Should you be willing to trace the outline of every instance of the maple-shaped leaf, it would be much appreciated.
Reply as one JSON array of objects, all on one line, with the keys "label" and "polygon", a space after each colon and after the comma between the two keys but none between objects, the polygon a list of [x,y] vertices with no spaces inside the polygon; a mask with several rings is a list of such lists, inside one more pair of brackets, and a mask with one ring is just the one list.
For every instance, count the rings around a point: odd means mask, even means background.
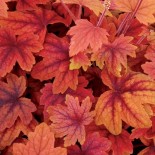
[{"label": "maple-shaped leaf", "polygon": [[44,105],[44,119],[48,118],[47,108],[51,105],[62,104],[62,106],[65,102],[65,100],[66,94],[67,94],[71,95],[75,97],[78,97],[80,102],[88,96],[89,96],[91,101],[94,102],[94,98],[92,94],[92,91],[89,89],[84,88],[88,85],[88,81],[83,77],[79,77],[79,82],[76,90],[73,90],[69,88],[62,94],[61,93],[57,94],[53,94],[53,87],[52,83],[46,83],[44,88],[42,89],[41,90],[42,96],[41,94],[40,100],[40,104],[43,105]]},{"label": "maple-shaped leaf", "polygon": [[122,35],[117,38],[111,43],[103,44],[102,48],[96,52],[94,52],[91,58],[92,61],[96,61],[97,66],[101,68],[102,69],[105,63],[109,71],[115,75],[116,76],[121,76],[122,66],[126,69],[127,69],[127,56],[135,57],[135,51],[137,47],[131,44],[130,42],[132,41],[133,37],[125,36]]},{"label": "maple-shaped leaf", "polygon": [[16,9],[20,11],[27,10],[33,10],[37,8],[37,6],[35,5],[40,4],[46,4],[46,3],[50,1],[48,0],[18,0],[17,3]]},{"label": "maple-shaped leaf", "polygon": [[[136,15],[135,15],[138,20],[142,23],[148,25],[148,23],[154,23],[155,21],[155,17],[153,15],[155,12],[155,1],[153,0],[142,0],[141,4],[137,11]],[[141,1],[137,0],[112,0],[112,1],[115,5],[115,9],[117,9],[121,11],[128,12],[133,12],[136,8],[137,4]]]},{"label": "maple-shaped leaf", "polygon": [[43,9],[41,9],[39,8],[34,10],[21,12],[19,11],[9,12],[8,14],[8,18],[0,18],[0,25],[4,27],[8,27],[12,29],[17,33],[15,34],[21,34],[25,33],[32,32],[39,35],[39,40],[42,42],[44,42],[44,40],[47,30],[47,28],[46,28],[48,24],[60,23],[64,23],[64,19],[54,12],[54,11]]},{"label": "maple-shaped leaf", "polygon": [[[104,6],[101,2],[100,0],[62,0],[63,3],[70,4],[77,4],[82,6],[86,6],[87,7],[91,10],[98,16],[99,16],[99,14],[103,12],[104,8]],[[57,2],[61,2],[61,0],[57,0]]]},{"label": "maple-shaped leaf", "polygon": [[55,142],[54,134],[50,131],[50,127],[45,123],[42,123],[36,127],[34,132],[30,132],[28,135],[28,141],[26,145],[25,145],[21,143],[14,143],[13,146],[13,154],[16,155],[31,155],[29,154],[36,155],[67,155],[67,150],[64,148],[58,147],[54,148],[54,140]]},{"label": "maple-shaped leaf", "polygon": [[55,77],[53,85],[53,93],[64,93],[68,88],[69,87],[74,90],[76,89],[78,82],[78,70],[69,70],[69,62],[70,64],[69,57],[69,51],[68,53],[69,44],[68,40],[65,38],[60,38],[56,36],[53,34],[48,34],[46,37],[44,45],[44,49],[40,52],[40,57],[41,55],[44,59],[35,65],[32,71],[32,75],[34,79],[35,78],[41,80],[41,81],[50,79],[54,77]]},{"label": "maple-shaped leaf", "polygon": [[32,67],[35,62],[35,58],[32,53],[34,53],[38,52],[43,48],[41,44],[38,40],[38,36],[31,33],[27,33],[22,35],[16,36],[16,35],[12,30],[6,29],[0,29],[0,77],[2,77],[4,76],[12,70],[16,62],[18,62],[18,63],[23,70],[30,71]]},{"label": "maple-shaped leaf", "polygon": [[23,124],[21,120],[19,119],[17,119],[15,123],[11,127],[6,129],[1,132],[0,133],[0,150],[2,150],[7,146],[11,145],[14,140],[18,137],[21,131],[25,134],[27,135],[28,132],[33,131],[35,127],[37,124],[38,123],[33,120],[31,121],[29,125],[27,125]]},{"label": "maple-shaped leaf", "polygon": [[73,98],[75,97],[68,95],[66,97],[66,102],[65,102],[67,106],[68,107],[60,105],[50,106],[48,109],[48,111],[51,117],[50,118],[53,123],[51,125],[52,130],[55,132],[57,137],[61,137],[65,136],[64,141],[65,139],[64,145],[67,146],[74,145],[77,141],[77,139],[80,144],[83,144],[85,140],[85,125],[87,125],[93,121],[94,112],[90,112],[90,111],[92,104],[90,101],[90,98],[88,97],[83,100],[81,106],[77,97]]},{"label": "maple-shaped leaf", "polygon": [[149,60],[150,60],[150,62],[146,62],[146,63],[142,65],[142,67],[145,73],[147,73],[151,78],[155,79],[155,45],[154,47],[153,45],[149,47],[146,54],[145,53],[145,57]]},{"label": "maple-shaped leaf", "polygon": [[112,134],[117,135],[121,133],[122,129],[122,120],[127,123],[127,124],[136,128],[142,128],[149,127],[153,124],[152,123],[150,119],[151,115],[150,111],[148,112],[144,105],[155,104],[155,82],[152,80],[147,76],[141,73],[131,72],[130,72],[126,74],[120,78],[115,77],[111,74],[104,70],[102,73],[102,79],[104,84],[108,86],[111,90],[105,92],[100,96],[96,105],[96,124],[99,125],[104,124],[106,127]]},{"label": "maple-shaped leaf", "polygon": [[7,79],[7,83],[0,81],[0,113],[1,111],[0,120],[0,131],[2,131],[6,128],[10,128],[14,123],[19,116],[20,118],[25,125],[28,125],[32,119],[32,115],[31,112],[37,111],[35,106],[30,100],[30,99],[23,97],[21,97],[23,94],[26,88],[26,81],[24,77],[22,76],[18,78],[16,75],[12,74],[8,74]]},{"label": "maple-shaped leaf", "polygon": [[103,43],[107,43],[107,36],[108,34],[105,29],[95,26],[87,20],[85,19],[80,19],[75,21],[76,25],[76,26],[71,27],[67,34],[71,35],[72,36],[71,41],[70,49],[69,54],[71,56],[73,56],[79,53],[79,52],[83,52],[90,46],[95,51],[97,51],[101,47]]},{"label": "maple-shaped leaf", "polygon": [[85,72],[87,70],[90,65],[91,67],[91,63],[87,55],[83,53],[78,53],[78,54],[72,57],[70,61],[71,62],[69,68],[71,69],[69,70],[80,69],[81,66]]},{"label": "maple-shaped leaf", "polygon": [[5,0],[1,0],[0,3],[0,16],[5,17],[9,16],[8,15],[7,11],[8,9],[8,7],[6,3],[5,4]]},{"label": "maple-shaped leaf", "polygon": [[72,150],[69,149],[68,155],[84,155],[82,154],[87,155],[107,155],[106,151],[110,149],[111,145],[111,142],[106,138],[100,136],[98,132],[94,132],[94,133],[88,135],[85,142],[82,146],[81,149],[79,148],[78,147]]}]

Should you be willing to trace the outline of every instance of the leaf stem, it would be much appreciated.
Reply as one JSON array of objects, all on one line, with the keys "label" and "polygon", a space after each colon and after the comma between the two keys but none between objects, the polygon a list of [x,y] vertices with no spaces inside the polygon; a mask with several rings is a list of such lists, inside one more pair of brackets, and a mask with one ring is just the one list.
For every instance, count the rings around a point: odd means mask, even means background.
[{"label": "leaf stem", "polygon": [[130,19],[128,21],[125,26],[125,28],[124,28],[122,33],[125,34],[129,28],[133,19],[135,16],[143,0],[138,0],[138,1],[134,10],[132,14],[131,15]]},{"label": "leaf stem", "polygon": [[77,20],[77,19],[73,13],[72,13],[68,7],[63,1],[64,0],[60,0],[61,2],[61,3],[65,9],[69,14],[74,22]]},{"label": "leaf stem", "polygon": [[102,13],[96,26],[99,27],[100,27],[103,21],[106,11],[109,10],[111,4],[111,0],[105,0],[104,3],[104,7],[105,5],[104,11]]},{"label": "leaf stem", "polygon": [[82,9],[82,5],[79,5],[78,18],[79,19],[81,19]]}]

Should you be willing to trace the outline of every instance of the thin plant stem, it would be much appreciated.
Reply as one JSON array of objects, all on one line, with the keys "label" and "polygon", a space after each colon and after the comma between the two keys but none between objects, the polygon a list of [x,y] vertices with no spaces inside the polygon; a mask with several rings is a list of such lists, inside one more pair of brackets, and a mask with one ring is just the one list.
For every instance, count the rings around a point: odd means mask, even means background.
[{"label": "thin plant stem", "polygon": [[129,28],[133,19],[135,16],[143,0],[139,0],[137,3],[135,8],[130,18],[126,24],[125,28],[124,28],[122,33],[125,34]]},{"label": "thin plant stem", "polygon": [[136,45],[140,45],[142,42],[146,37],[146,35],[143,35],[143,37],[142,35],[136,43]]},{"label": "thin plant stem", "polygon": [[68,7],[63,1],[64,0],[60,0],[61,2],[61,3],[65,9],[69,14],[74,22],[77,20],[77,19],[73,13],[72,13]]},{"label": "thin plant stem", "polygon": [[100,17],[98,22],[96,26],[99,27],[100,27],[103,21],[105,14],[107,10],[105,7],[104,11],[103,11],[101,16]]},{"label": "thin plant stem", "polygon": [[82,9],[82,5],[79,5],[78,18],[79,19],[81,19]]}]

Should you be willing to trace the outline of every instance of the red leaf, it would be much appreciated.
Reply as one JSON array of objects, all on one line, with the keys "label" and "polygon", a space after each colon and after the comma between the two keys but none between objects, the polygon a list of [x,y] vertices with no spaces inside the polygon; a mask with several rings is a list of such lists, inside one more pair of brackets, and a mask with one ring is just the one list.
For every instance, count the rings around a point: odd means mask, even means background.
[{"label": "red leaf", "polygon": [[104,124],[106,127],[112,134],[117,135],[121,133],[122,127],[122,120],[127,123],[127,124],[136,128],[141,128],[150,127],[152,124],[150,118],[152,114],[152,110],[147,111],[146,107],[144,106],[146,105],[151,106],[148,104],[155,104],[155,82],[153,81],[145,75],[144,74],[132,72],[125,75],[120,78],[117,78],[107,73],[109,72],[104,71],[103,73],[102,71],[102,79],[103,81],[111,90],[104,92],[99,98],[96,107],[96,121],[97,125],[99,125]]},{"label": "red leaf", "polygon": [[8,29],[0,29],[0,76],[4,76],[12,70],[16,62],[17,61],[22,69],[27,71],[31,71],[31,69],[34,63],[35,63],[35,59],[32,53],[32,52],[34,53],[38,52],[42,49],[42,45],[41,44],[38,40],[38,36],[31,33],[27,33],[22,35],[20,35],[17,37],[16,38],[16,34],[12,31]]},{"label": "red leaf", "polygon": [[14,143],[13,148],[13,154],[16,155],[29,155],[31,153],[33,155],[40,155],[38,154],[47,155],[67,155],[67,152],[65,148],[59,148],[61,147],[54,148],[54,144],[55,138],[54,140],[54,135],[50,130],[49,126],[47,124],[43,123],[42,123],[36,127],[35,131],[28,134],[28,138],[29,140],[27,144],[26,145],[19,143]]},{"label": "red leaf", "polygon": [[77,87],[76,91],[72,90],[73,89],[68,89],[62,94],[53,94],[53,87],[52,83],[47,83],[43,89],[42,90],[41,89],[42,95],[40,99],[40,103],[41,105],[45,105],[44,110],[44,117],[45,119],[48,118],[47,109],[50,105],[62,104],[62,106],[65,102],[66,93],[67,94],[74,96],[74,97],[78,97],[80,102],[88,96],[89,96],[91,101],[94,102],[94,98],[92,94],[92,91],[88,89],[83,88],[86,87],[88,83],[85,79],[84,77],[80,77],[79,79],[79,83]]},{"label": "red leaf", "polygon": [[86,139],[85,143],[83,144],[81,149],[77,147],[75,149],[73,146],[73,149],[69,149],[68,155],[107,155],[107,153],[105,151],[109,150],[111,145],[111,142],[106,138],[100,136],[99,133],[95,132],[93,134],[89,134]]},{"label": "red leaf", "polygon": [[132,154],[133,152],[133,148],[132,143],[130,137],[129,139],[130,134],[124,130],[122,130],[122,133],[118,135],[115,136],[110,134],[109,136],[109,140],[112,142],[112,148],[111,148],[113,152],[113,155],[117,155]]},{"label": "red leaf", "polygon": [[80,52],[82,52],[87,49],[89,45],[95,51],[99,49],[102,45],[103,43],[107,43],[107,36],[108,34],[105,29],[95,26],[87,20],[85,19],[80,19],[75,22],[76,24],[76,26],[71,27],[71,28],[68,32],[68,34],[74,36],[71,38],[71,42],[69,54],[71,56],[73,56],[79,53]]},{"label": "red leaf", "polygon": [[33,77],[42,81],[45,80],[55,77],[55,79],[53,85],[53,93],[56,94],[62,92],[60,93],[64,93],[68,88],[69,87],[74,90],[76,89],[78,82],[78,70],[69,70],[69,57],[68,50],[69,44],[66,38],[60,38],[56,36],[53,34],[48,34],[45,40],[44,47],[40,54],[44,59],[40,62],[35,65],[32,71],[32,75]]},{"label": "red leaf", "polygon": [[126,70],[127,68],[127,56],[135,57],[135,51],[137,47],[133,45],[130,43],[133,38],[128,36],[124,36],[122,35],[120,36],[113,41],[115,42],[111,43],[103,44],[102,48],[93,54],[91,59],[93,60],[91,61],[96,61],[97,66],[101,68],[102,69],[105,63],[109,71],[115,75],[116,76],[121,76],[121,73],[123,66]]},{"label": "red leaf", "polygon": [[8,18],[0,18],[0,25],[2,25],[4,27],[8,27],[14,30],[16,33],[21,34],[30,32],[34,32],[34,33],[39,35],[39,40],[42,42],[44,42],[44,40],[47,30],[46,26],[49,24],[60,23],[64,23],[64,19],[57,15],[54,11],[43,9],[42,9],[39,8],[32,11],[19,12],[17,11],[13,12],[9,12],[8,14]]},{"label": "red leaf", "polygon": [[67,107],[65,106],[60,105],[52,106],[48,108],[48,111],[51,116],[50,118],[53,123],[51,125],[52,129],[56,134],[57,137],[61,137],[66,136],[64,139],[65,141],[64,145],[67,146],[74,145],[76,142],[78,140],[80,144],[83,144],[85,140],[85,125],[87,125],[91,122],[93,121],[94,112],[89,112],[92,105],[92,104],[90,101],[89,97],[83,100],[81,106],[79,105],[79,101],[77,97],[75,98],[69,95],[67,95],[66,98],[66,103]]},{"label": "red leaf", "polygon": [[18,0],[17,3],[16,9],[20,11],[27,10],[32,10],[37,9],[37,4],[46,4],[46,3],[50,1],[48,0]]},{"label": "red leaf", "polygon": [[20,118],[25,125],[28,125],[32,119],[32,115],[31,112],[34,112],[36,109],[35,105],[28,99],[24,97],[21,97],[24,92],[26,88],[26,81],[24,77],[22,76],[18,78],[17,76],[13,74],[9,74],[7,77],[7,83],[1,82],[0,80],[0,104],[1,102],[0,111],[1,112],[0,119],[0,131],[2,131],[7,128],[10,128],[15,122],[18,117],[20,117]]}]

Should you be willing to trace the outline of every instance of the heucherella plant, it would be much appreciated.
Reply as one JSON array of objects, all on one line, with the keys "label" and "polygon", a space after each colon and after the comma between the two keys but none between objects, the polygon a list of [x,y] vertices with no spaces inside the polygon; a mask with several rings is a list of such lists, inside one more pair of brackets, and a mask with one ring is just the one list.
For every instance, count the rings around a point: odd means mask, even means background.
[{"label": "heucherella plant", "polygon": [[5,155],[130,155],[134,154],[141,155],[151,155],[155,154],[155,47],[155,0],[1,0],[0,3],[0,154]]}]

